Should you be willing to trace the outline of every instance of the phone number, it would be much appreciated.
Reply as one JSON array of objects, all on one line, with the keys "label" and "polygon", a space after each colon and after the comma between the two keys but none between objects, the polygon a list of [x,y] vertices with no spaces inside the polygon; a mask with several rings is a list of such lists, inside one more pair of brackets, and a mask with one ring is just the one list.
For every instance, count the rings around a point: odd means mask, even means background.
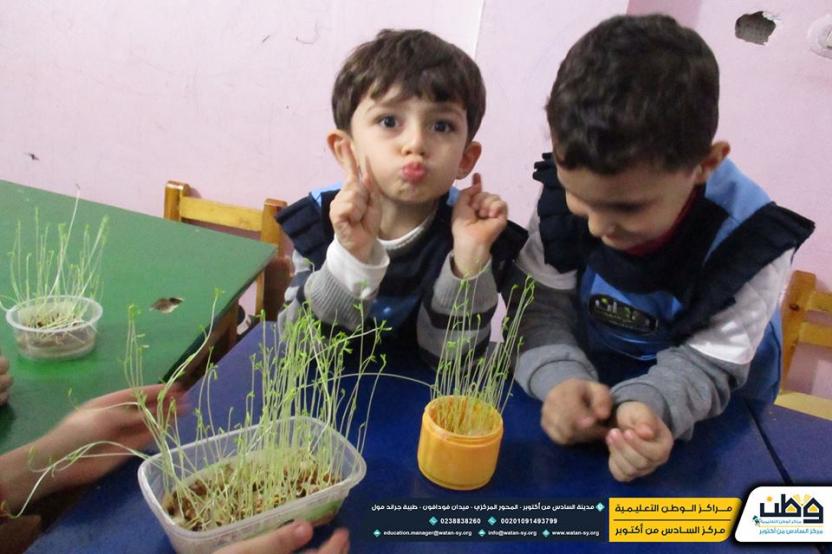
[{"label": "phone number", "polygon": [[481,518],[466,518],[463,517],[459,518],[440,518],[440,524],[464,524],[481,525]]},{"label": "phone number", "polygon": [[509,525],[516,524],[557,524],[558,520],[557,518],[538,517],[534,518],[524,517],[510,517],[508,518],[500,518],[500,523]]}]

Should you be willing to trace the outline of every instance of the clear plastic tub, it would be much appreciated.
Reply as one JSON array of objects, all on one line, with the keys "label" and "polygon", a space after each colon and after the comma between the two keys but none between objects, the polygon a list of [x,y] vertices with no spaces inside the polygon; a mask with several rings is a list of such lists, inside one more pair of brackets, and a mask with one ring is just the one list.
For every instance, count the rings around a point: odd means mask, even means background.
[{"label": "clear plastic tub", "polygon": [[[209,553],[227,544],[245,539],[275,528],[296,519],[323,523],[333,519],[350,490],[362,480],[366,473],[366,464],[360,453],[340,434],[315,418],[297,416],[278,422],[279,425],[288,425],[290,431],[302,425],[311,430],[318,448],[329,440],[329,446],[343,453],[340,471],[341,481],[334,485],[299,499],[288,502],[278,507],[241,521],[202,531],[191,531],[177,525],[161,504],[165,494],[162,473],[158,466],[161,454],[157,454],[140,465],[138,475],[141,490],[151,510],[159,521],[176,551],[180,553]],[[187,478],[202,469],[218,462],[232,459],[236,454],[237,437],[243,433],[252,434],[256,427],[252,426],[192,443],[172,451],[174,460],[178,460],[180,449],[185,461],[174,469],[181,478]]]},{"label": "clear plastic tub", "polygon": [[[82,357],[94,349],[97,335],[97,324],[103,312],[101,305],[93,299],[82,297],[62,295],[32,299],[13,306],[6,314],[6,320],[12,328],[20,354],[27,358],[35,360],[64,360]],[[56,317],[66,317],[65,314],[72,314],[67,325],[59,327],[51,327],[49,322]]]}]

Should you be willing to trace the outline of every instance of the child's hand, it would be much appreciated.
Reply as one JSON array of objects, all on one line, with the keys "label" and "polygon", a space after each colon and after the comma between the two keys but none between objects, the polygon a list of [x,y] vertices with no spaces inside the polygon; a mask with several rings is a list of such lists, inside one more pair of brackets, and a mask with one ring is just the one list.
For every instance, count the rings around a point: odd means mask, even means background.
[{"label": "child's hand", "polygon": [[9,395],[9,390],[13,382],[13,379],[9,372],[9,362],[4,356],[0,355],[0,406],[4,405],[8,401]]},{"label": "child's hand", "polygon": [[[47,459],[54,461],[87,444],[100,441],[109,441],[134,449],[144,448],[153,437],[145,423],[143,412],[137,407],[133,389],[124,389],[89,400],[68,415],[54,428],[34,444],[35,464],[44,465]],[[88,452],[102,457],[81,458],[70,466],[55,473],[55,481],[52,485],[61,488],[90,483],[129,459],[129,454],[122,448],[103,443]],[[147,396],[146,408],[155,414],[158,404],[158,395],[164,384],[143,386],[139,389]],[[175,385],[169,392],[164,401],[166,407],[175,400],[178,415],[185,409],[183,389]]]},{"label": "child's hand", "polygon": [[[59,490],[92,482],[130,458],[124,447],[136,449],[146,446],[152,440],[152,434],[145,424],[143,414],[136,405],[133,389],[125,389],[87,401],[67,416],[45,435],[35,441],[0,456],[0,480],[8,510],[14,512],[21,507],[34,489],[33,500]],[[99,444],[86,451],[84,456],[68,466],[62,463],[58,470],[47,475],[35,490],[35,484],[42,475],[34,470],[43,469],[81,448],[96,442],[111,442],[123,445]],[[184,391],[175,385],[164,400],[165,410],[175,399],[177,412],[181,414],[186,407],[184,403]],[[147,398],[146,408],[154,413],[158,405],[157,395],[164,385],[158,384],[141,387]]]},{"label": "child's hand", "polygon": [[349,169],[345,184],[333,200],[330,207],[330,219],[337,239],[341,245],[357,259],[364,263],[368,263],[374,243],[378,236],[381,219],[381,208],[377,186],[372,177],[369,165],[366,172],[362,175],[351,149],[347,148],[349,155]]},{"label": "child's hand", "polygon": [[492,244],[507,225],[508,215],[508,206],[499,196],[482,191],[481,175],[475,173],[470,187],[461,191],[454,207],[452,218],[452,231],[454,240],[453,255],[454,273],[459,277],[470,277],[479,273],[488,261]]},{"label": "child's hand", "polygon": [[[289,554],[295,552],[311,540],[313,536],[313,528],[309,523],[300,520],[268,532],[254,538],[228,545],[215,552],[215,554]],[[348,531],[344,528],[335,530],[330,538],[317,549],[304,549],[303,553],[314,554],[346,554],[349,550],[349,538]]]},{"label": "child's hand", "polygon": [[610,430],[606,437],[606,442],[609,448],[609,469],[616,480],[625,482],[651,473],[668,460],[673,444],[672,433],[662,420],[645,404],[640,402],[630,401],[618,406],[615,414],[616,426]]},{"label": "child's hand", "polygon": [[565,380],[550,391],[545,400],[542,408],[541,427],[554,442],[563,445],[599,440],[607,434],[608,430],[604,423],[610,417],[612,406],[612,398],[608,387],[596,382],[575,378]]}]

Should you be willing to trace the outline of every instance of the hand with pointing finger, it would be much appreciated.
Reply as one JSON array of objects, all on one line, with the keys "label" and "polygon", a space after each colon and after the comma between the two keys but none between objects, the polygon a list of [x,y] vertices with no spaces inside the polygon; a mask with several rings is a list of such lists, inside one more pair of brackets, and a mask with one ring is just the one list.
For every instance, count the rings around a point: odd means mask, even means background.
[{"label": "hand with pointing finger", "polygon": [[381,219],[381,208],[377,186],[371,174],[368,160],[366,171],[362,173],[351,148],[348,148],[348,171],[345,183],[333,200],[330,207],[330,219],[337,240],[350,254],[363,263],[368,263],[375,242],[378,236]]},{"label": "hand with pointing finger", "polygon": [[472,277],[482,271],[490,257],[491,246],[506,226],[508,219],[508,206],[498,195],[483,191],[481,176],[475,172],[470,187],[461,191],[454,206],[452,218],[452,232],[454,240],[453,253],[453,267],[455,275],[462,278]]}]

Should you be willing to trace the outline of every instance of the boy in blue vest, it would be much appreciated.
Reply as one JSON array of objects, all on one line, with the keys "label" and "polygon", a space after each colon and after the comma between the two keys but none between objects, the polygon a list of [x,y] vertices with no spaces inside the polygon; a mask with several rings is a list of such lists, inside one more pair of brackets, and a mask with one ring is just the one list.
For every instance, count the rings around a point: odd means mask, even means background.
[{"label": "boy in blue vest", "polygon": [[764,192],[727,159],[729,144],[713,141],[718,119],[718,63],[700,35],[664,15],[611,17],[590,31],[571,48],[558,71],[546,109],[554,150],[535,165],[534,178],[544,186],[529,227],[530,237],[518,258],[517,266],[536,280],[535,301],[527,310],[520,332],[526,340],[514,375],[525,391],[543,401],[541,424],[548,436],[560,445],[604,439],[609,450],[609,469],[615,478],[623,482],[651,473],[668,459],[675,438],[690,438],[696,422],[720,414],[738,388],[749,397],[771,402],[778,389],[780,357],[778,301],[794,251],[812,233],[813,223],[771,202]]},{"label": "boy in blue vest", "polygon": [[499,196],[485,192],[476,173],[471,186],[459,192],[451,186],[469,174],[480,156],[481,145],[473,140],[485,110],[485,91],[477,65],[462,50],[423,30],[392,31],[384,30],[373,40],[359,46],[347,59],[337,77],[331,98],[336,128],[327,135],[328,147],[347,175],[343,186],[317,191],[283,210],[277,218],[293,242],[295,274],[286,294],[287,303],[277,319],[281,331],[306,301],[322,323],[354,330],[367,317],[386,322],[401,342],[418,345],[431,361],[436,362],[446,339],[445,328],[464,279],[469,281],[468,305],[479,325],[468,333],[468,344],[483,349],[489,340],[490,322],[504,274],[525,240],[525,231],[513,224],[507,227],[507,206]]}]

